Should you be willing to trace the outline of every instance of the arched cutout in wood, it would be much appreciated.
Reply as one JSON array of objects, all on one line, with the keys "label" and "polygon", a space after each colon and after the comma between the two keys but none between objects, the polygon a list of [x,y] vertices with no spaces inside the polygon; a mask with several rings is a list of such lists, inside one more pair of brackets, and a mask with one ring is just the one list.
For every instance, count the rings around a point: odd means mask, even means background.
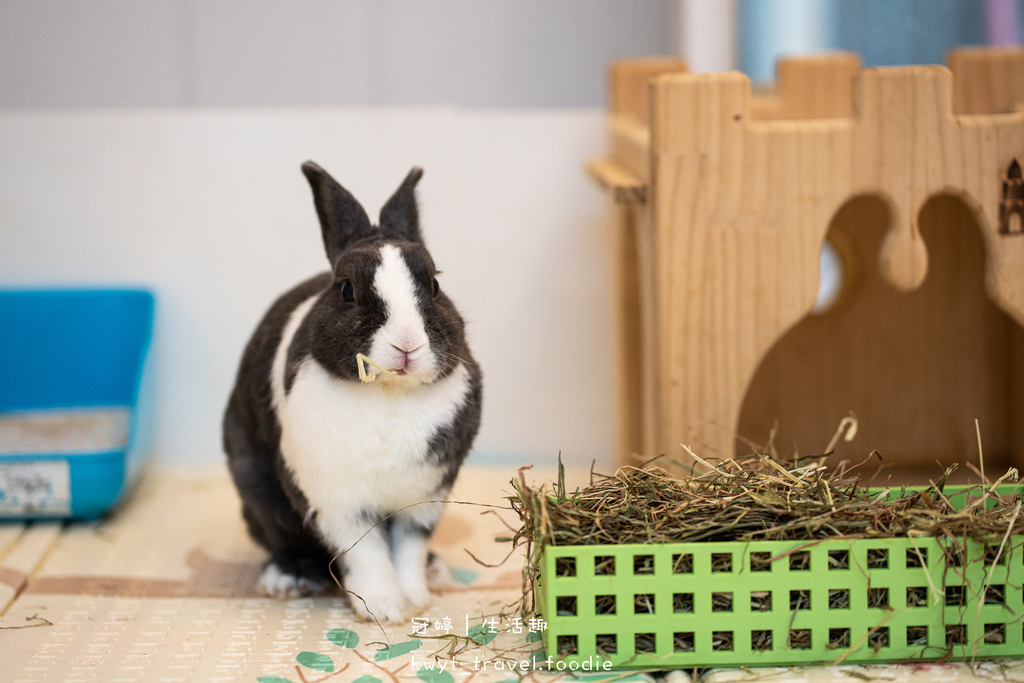
[{"label": "arched cutout in wood", "polygon": [[921,287],[905,294],[890,286],[878,273],[878,254],[891,218],[885,201],[875,195],[852,198],[835,215],[827,236],[842,257],[846,276],[840,301],[820,314],[807,316],[784,335],[764,357],[749,385],[738,421],[741,436],[763,444],[776,424],[775,446],[782,453],[821,454],[841,419],[852,411],[860,422],[856,440],[838,447],[834,462],[844,457],[858,462],[877,449],[897,480],[924,483],[942,474],[937,464],[978,462],[974,419],[979,419],[987,471],[1001,473],[1024,457],[1024,330],[992,302],[985,292],[986,250],[975,213],[960,197],[946,193],[929,199],[919,211],[919,226],[928,249],[929,271]]}]

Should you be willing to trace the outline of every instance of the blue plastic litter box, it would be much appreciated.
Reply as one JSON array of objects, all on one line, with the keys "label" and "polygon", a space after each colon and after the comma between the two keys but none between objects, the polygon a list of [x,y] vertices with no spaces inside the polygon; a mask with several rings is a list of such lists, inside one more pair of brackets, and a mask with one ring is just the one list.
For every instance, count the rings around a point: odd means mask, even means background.
[{"label": "blue plastic litter box", "polygon": [[0,290],[0,520],[55,518],[94,519],[110,509],[121,497],[142,464],[151,414],[146,403],[145,376],[153,323],[154,297],[145,290],[106,289],[102,290]]}]

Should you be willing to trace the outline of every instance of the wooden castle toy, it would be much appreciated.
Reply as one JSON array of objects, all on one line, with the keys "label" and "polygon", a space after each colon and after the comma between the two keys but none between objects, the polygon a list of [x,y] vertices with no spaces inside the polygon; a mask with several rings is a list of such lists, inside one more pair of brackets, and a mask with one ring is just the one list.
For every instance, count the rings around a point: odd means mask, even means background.
[{"label": "wooden castle toy", "polygon": [[[774,93],[755,94],[742,73],[690,74],[674,59],[619,62],[610,69],[610,155],[589,165],[590,173],[615,199],[623,452],[687,461],[681,442],[706,456],[730,458],[770,439],[779,453],[822,454],[843,418],[853,413],[860,427],[854,442],[842,445],[840,455],[858,461],[874,450],[905,475],[925,466],[931,479],[941,474],[934,463],[978,461],[978,431],[990,471],[1024,461],[1024,200],[1020,164],[1024,160],[1024,49],[954,50],[947,66],[861,68],[858,57],[846,53],[780,62]],[[839,258],[843,278],[834,301],[817,311],[820,254],[827,241]]]}]

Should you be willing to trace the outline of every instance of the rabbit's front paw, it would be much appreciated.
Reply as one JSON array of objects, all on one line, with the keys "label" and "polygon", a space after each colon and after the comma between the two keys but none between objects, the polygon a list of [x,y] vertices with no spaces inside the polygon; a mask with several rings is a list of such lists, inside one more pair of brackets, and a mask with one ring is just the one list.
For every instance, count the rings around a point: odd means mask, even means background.
[{"label": "rabbit's front paw", "polygon": [[345,588],[349,594],[349,600],[358,618],[364,621],[386,623],[397,623],[402,620],[407,604],[403,591],[393,571],[388,567],[371,574],[366,572],[352,571],[345,578]]},{"label": "rabbit's front paw", "polygon": [[400,593],[379,595],[370,595],[354,594],[350,595],[350,601],[358,619],[362,621],[395,624],[402,622],[406,606],[406,601]]}]

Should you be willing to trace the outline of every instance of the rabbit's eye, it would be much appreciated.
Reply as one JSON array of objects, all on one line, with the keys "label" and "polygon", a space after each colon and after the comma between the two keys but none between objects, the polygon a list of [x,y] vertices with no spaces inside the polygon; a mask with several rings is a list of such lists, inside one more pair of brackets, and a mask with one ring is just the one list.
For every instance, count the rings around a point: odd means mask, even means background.
[{"label": "rabbit's eye", "polygon": [[440,292],[440,286],[438,281],[435,276],[432,280],[432,297],[437,297]]},{"label": "rabbit's eye", "polygon": [[351,281],[346,280],[342,282],[341,291],[342,301],[349,303],[354,303],[355,299],[354,288]]}]

